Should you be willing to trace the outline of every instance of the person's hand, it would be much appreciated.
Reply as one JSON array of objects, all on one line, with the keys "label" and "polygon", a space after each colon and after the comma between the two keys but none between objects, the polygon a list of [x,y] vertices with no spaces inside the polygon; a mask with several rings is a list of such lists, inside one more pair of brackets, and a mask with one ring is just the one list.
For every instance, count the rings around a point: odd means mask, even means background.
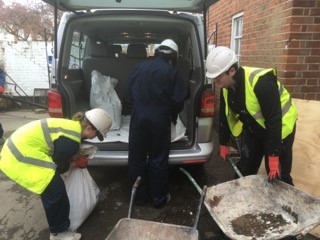
[{"label": "person's hand", "polygon": [[88,156],[82,156],[78,158],[73,162],[75,163],[75,167],[82,168],[86,168],[88,165]]},{"label": "person's hand", "polygon": [[281,178],[280,169],[279,156],[268,156],[268,162],[269,170],[268,179],[271,180],[278,178]]},{"label": "person's hand", "polygon": [[5,90],[4,87],[0,86],[0,94],[4,93]]},{"label": "person's hand", "polygon": [[226,156],[229,155],[229,147],[228,146],[220,145],[220,153],[221,159],[222,157],[225,161],[226,160]]}]

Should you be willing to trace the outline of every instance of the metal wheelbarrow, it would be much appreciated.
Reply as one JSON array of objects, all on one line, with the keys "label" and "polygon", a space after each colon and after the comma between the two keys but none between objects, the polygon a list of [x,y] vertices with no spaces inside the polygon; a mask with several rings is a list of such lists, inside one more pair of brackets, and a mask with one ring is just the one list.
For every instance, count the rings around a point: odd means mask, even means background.
[{"label": "metal wheelbarrow", "polygon": [[[281,239],[288,236],[299,236],[304,235],[320,224],[320,199],[304,192],[295,187],[278,180],[270,182],[263,175],[252,175],[243,177],[239,174],[240,178],[213,186],[208,187],[204,202],[207,209],[214,220],[227,237],[238,240],[247,240],[251,239],[260,240],[272,240]],[[195,181],[188,172],[180,168],[188,177],[199,192],[199,187]],[[229,162],[234,164],[233,159],[228,159]]]},{"label": "metal wheelbarrow", "polygon": [[106,240],[167,240],[198,240],[198,233],[197,226],[199,219],[201,209],[204,199],[206,192],[206,185],[201,192],[201,196],[196,215],[194,226],[190,227],[177,225],[136,219],[131,219],[131,214],[133,202],[135,195],[136,190],[139,184],[141,178],[139,176],[132,189],[131,197],[128,216],[127,218],[120,219],[116,225],[107,237]]}]

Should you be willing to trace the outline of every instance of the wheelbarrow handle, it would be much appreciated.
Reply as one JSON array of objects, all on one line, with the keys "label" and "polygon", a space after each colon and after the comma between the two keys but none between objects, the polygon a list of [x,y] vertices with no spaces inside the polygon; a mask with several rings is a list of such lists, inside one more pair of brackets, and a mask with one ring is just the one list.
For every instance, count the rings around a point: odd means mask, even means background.
[{"label": "wheelbarrow handle", "polygon": [[242,173],[240,171],[236,165],[236,164],[232,158],[232,156],[231,158],[228,154],[226,157],[227,160],[233,168],[238,176],[241,178],[243,177]]},{"label": "wheelbarrow handle", "polygon": [[133,203],[135,196],[137,188],[138,187],[141,180],[141,178],[142,177],[138,176],[132,188],[130,203],[129,205],[128,218],[131,218],[132,208]]},{"label": "wheelbarrow handle", "polygon": [[202,192],[202,190],[191,175],[190,174],[189,172],[188,172],[184,169],[180,167],[180,171],[182,171],[189,179],[196,188],[199,193],[201,194]]},{"label": "wheelbarrow handle", "polygon": [[200,199],[196,215],[194,224],[194,228],[197,229],[197,226],[199,221],[201,210],[205,197],[207,190],[207,185],[204,185],[203,189],[202,190]]}]

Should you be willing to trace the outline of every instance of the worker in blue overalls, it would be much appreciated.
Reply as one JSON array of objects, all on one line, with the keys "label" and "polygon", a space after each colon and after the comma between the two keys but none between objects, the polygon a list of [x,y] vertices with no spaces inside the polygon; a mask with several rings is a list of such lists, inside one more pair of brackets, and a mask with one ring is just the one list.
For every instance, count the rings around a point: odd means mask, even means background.
[{"label": "worker in blue overalls", "polygon": [[171,122],[176,123],[178,114],[183,108],[184,101],[187,96],[187,86],[175,66],[178,54],[178,46],[172,39],[165,39],[157,49],[158,55],[155,59],[143,62],[136,66],[129,77],[126,85],[125,100],[133,104],[131,116],[129,135],[129,148],[128,171],[130,184],[133,185],[138,176],[141,176],[141,181],[136,194],[135,204],[142,205],[147,201],[149,186],[151,193],[154,208],[161,208],[172,198],[168,192],[168,162],[171,138]]}]

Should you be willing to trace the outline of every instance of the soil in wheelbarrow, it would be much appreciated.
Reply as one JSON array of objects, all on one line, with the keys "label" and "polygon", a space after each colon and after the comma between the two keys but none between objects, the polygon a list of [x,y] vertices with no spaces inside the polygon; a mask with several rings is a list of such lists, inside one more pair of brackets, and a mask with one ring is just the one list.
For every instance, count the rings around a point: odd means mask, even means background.
[{"label": "soil in wheelbarrow", "polygon": [[278,229],[281,231],[282,227],[289,223],[279,214],[267,213],[260,213],[256,214],[246,214],[239,217],[235,219],[231,222],[234,232],[238,234],[239,235],[249,236],[262,237],[266,234],[268,230],[273,229],[273,230]]}]

